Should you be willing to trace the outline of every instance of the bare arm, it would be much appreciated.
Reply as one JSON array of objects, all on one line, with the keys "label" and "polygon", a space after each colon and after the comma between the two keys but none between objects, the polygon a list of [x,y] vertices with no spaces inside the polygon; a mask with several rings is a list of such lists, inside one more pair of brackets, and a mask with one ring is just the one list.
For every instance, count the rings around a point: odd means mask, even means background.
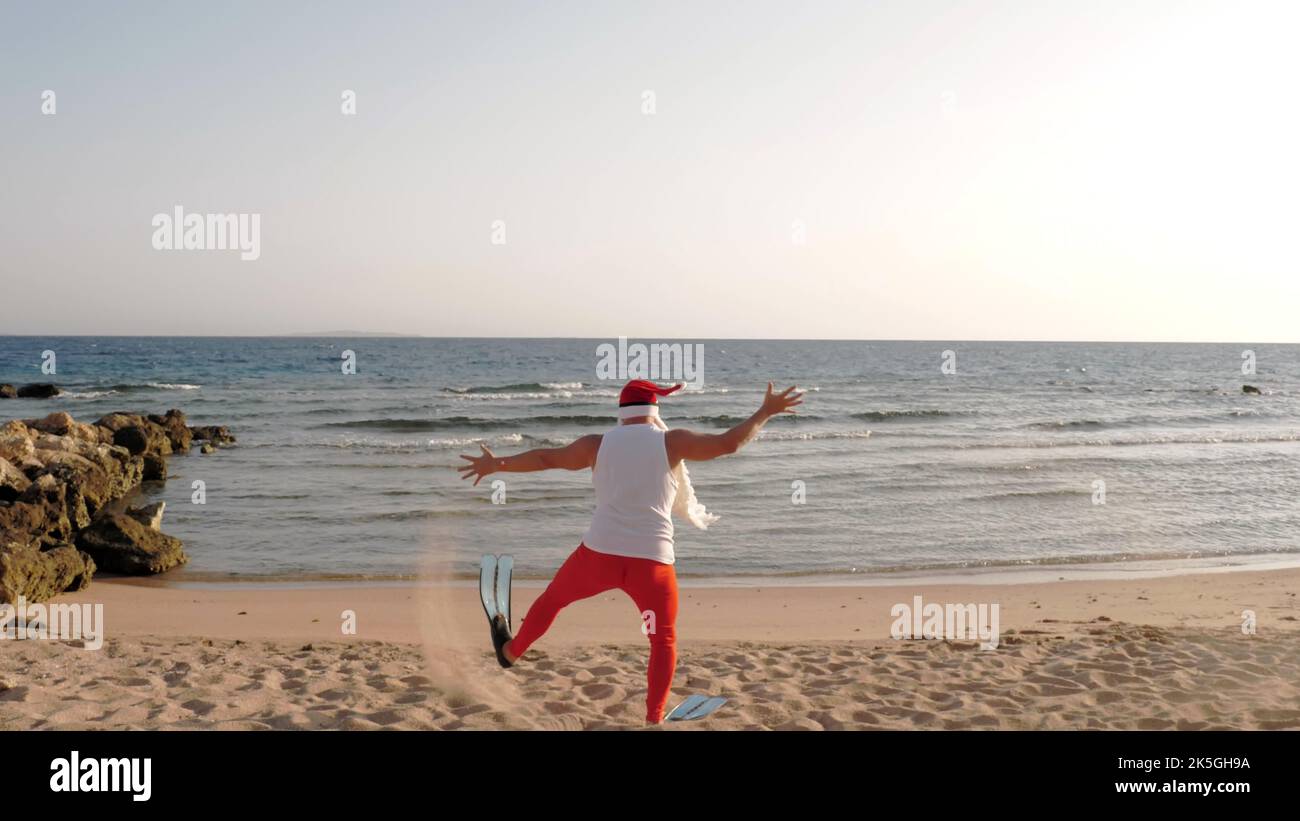
[{"label": "bare arm", "polygon": [[803,394],[793,386],[779,393],[774,393],[773,386],[769,381],[764,399],[760,408],[749,418],[722,434],[704,434],[682,429],[669,430],[665,435],[670,468],[682,460],[705,461],[734,453],[754,438],[768,419],[782,413],[795,413],[792,408],[802,403]]},{"label": "bare arm", "polygon": [[601,434],[592,434],[579,438],[565,447],[533,449],[513,456],[497,457],[486,445],[479,443],[482,453],[478,456],[460,455],[470,463],[460,467],[461,478],[466,479],[473,477],[476,486],[482,478],[496,472],[531,472],[552,469],[579,470],[593,467],[601,440]]}]

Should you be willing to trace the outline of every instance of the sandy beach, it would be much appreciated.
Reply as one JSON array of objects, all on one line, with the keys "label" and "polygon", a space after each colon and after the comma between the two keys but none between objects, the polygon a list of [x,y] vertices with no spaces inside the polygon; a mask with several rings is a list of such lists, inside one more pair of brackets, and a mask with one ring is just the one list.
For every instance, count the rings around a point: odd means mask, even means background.
[{"label": "sandy beach", "polygon": [[[725,694],[731,702],[707,720],[670,725],[678,729],[1107,729],[1300,728],[1300,569],[1200,573],[1152,578],[985,583],[917,582],[885,586],[683,587],[678,628],[680,654],[672,702],[692,693]],[[61,595],[55,602],[103,604],[105,639],[97,651],[78,641],[0,641],[0,729],[165,728],[623,729],[641,727],[646,647],[636,610],[622,594],[610,593],[574,604],[518,667],[502,672],[492,657],[476,589],[467,585],[190,585],[103,579],[81,593]],[[1000,646],[985,651],[978,642],[891,638],[891,607],[920,595],[925,601],[999,604]],[[515,590],[516,625],[541,587],[522,583]],[[355,612],[356,635],[342,635],[343,611]],[[1244,609],[1258,617],[1254,636],[1241,631]]]}]

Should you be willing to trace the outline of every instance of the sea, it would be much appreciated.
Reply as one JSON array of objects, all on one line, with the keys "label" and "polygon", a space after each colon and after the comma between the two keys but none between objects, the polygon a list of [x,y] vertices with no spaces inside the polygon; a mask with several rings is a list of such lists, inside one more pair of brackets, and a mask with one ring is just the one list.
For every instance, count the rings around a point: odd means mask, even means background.
[{"label": "sea", "polygon": [[[706,531],[677,523],[678,574],[750,584],[871,577],[901,572],[1187,560],[1245,563],[1264,557],[1300,560],[1300,345],[910,341],[643,340],[635,342],[691,345],[700,355],[690,388],[660,404],[668,425],[718,433],[756,410],[768,381],[808,392],[798,414],[776,419],[740,454],[690,466],[698,498],[721,519]],[[594,504],[589,471],[493,475],[475,488],[455,470],[482,442],[499,455],[558,445],[614,425],[620,376],[599,369],[610,339],[398,338],[342,335],[334,337],[0,337],[0,383],[54,382],[66,392],[55,399],[0,400],[0,419],[37,417],[59,410],[88,422],[112,411],[159,412],[180,407],[194,424],[227,424],[239,442],[214,454],[172,457],[168,482],[143,487],[139,502],[166,501],[164,530],[184,540],[191,562],[166,577],[179,580],[418,580],[434,565],[471,579],[482,553],[513,553],[520,577],[546,579],[582,538]]]}]

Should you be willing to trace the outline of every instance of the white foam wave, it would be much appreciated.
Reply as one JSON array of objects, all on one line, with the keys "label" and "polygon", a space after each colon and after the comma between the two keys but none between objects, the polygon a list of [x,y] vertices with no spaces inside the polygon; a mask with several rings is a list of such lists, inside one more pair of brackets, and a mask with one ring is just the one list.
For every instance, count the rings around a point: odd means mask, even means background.
[{"label": "white foam wave", "polygon": [[107,396],[116,395],[119,391],[111,389],[106,390],[74,391],[65,392],[62,395],[68,398],[79,399],[92,399]]},{"label": "white foam wave", "polygon": [[772,431],[765,430],[759,436],[764,439],[776,441],[795,441],[841,439],[868,439],[872,434],[871,430],[861,431],[840,431],[806,432]]}]

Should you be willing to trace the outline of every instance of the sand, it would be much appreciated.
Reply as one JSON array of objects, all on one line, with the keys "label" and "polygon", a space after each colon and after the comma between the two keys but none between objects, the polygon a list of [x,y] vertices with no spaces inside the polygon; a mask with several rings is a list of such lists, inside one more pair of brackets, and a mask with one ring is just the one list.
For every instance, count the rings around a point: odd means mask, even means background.
[{"label": "sand", "polygon": [[[653,729],[1131,729],[1300,728],[1300,569],[1126,579],[985,583],[911,582],[888,586],[683,587],[673,703],[696,692],[726,695],[731,702],[706,720]],[[260,585],[190,587],[99,579],[88,590],[57,601],[104,604],[106,639],[97,651],[78,641],[0,640],[0,729],[173,728],[621,729],[642,727],[646,645],[636,610],[620,593],[605,594],[570,606],[518,667],[504,672],[494,662],[475,588],[443,585],[329,586],[300,588]],[[891,607],[920,595],[927,602],[998,603],[1002,636],[997,650],[981,649],[978,642],[890,638]],[[516,623],[540,587],[521,586],[515,590]],[[341,613],[356,613],[357,635],[342,635]],[[1242,634],[1242,610],[1257,613],[1256,634]]]}]

